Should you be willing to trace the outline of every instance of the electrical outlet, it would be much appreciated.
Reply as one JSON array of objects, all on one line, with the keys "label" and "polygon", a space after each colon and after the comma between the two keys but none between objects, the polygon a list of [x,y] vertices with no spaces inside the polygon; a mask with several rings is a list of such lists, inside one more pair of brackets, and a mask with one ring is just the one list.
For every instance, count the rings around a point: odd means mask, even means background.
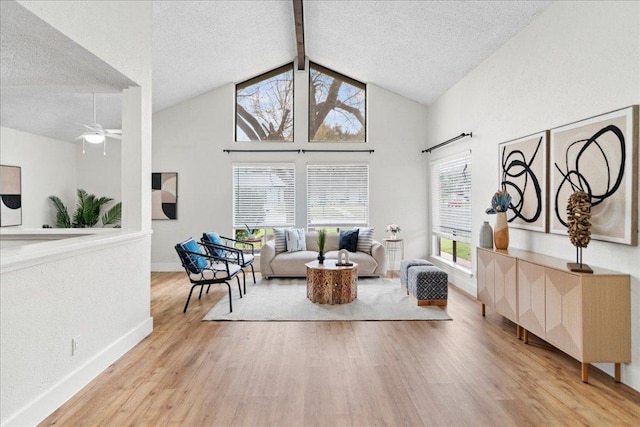
[{"label": "electrical outlet", "polygon": [[80,349],[80,336],[78,336],[72,339],[72,356],[77,355]]}]

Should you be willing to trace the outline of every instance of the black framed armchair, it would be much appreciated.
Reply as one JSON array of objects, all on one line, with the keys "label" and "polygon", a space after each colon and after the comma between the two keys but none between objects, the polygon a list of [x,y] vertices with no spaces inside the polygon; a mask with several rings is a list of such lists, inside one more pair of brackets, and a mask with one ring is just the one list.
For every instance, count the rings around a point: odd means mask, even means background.
[{"label": "black framed armchair", "polygon": [[175,245],[175,249],[187,274],[192,285],[183,312],[186,313],[194,288],[200,285],[200,291],[198,299],[201,299],[204,287],[207,286],[207,294],[212,284],[226,284],[229,292],[229,304],[230,312],[232,312],[232,294],[230,282],[235,277],[237,282],[240,298],[242,298],[242,292],[239,279],[238,274],[243,268],[238,265],[231,262],[224,257],[209,253],[205,247],[191,238]]},{"label": "black framed armchair", "polygon": [[240,266],[242,272],[243,278],[244,293],[246,294],[246,276],[245,269],[250,266],[252,273],[253,283],[256,284],[255,272],[253,264],[255,259],[254,247],[252,243],[221,236],[213,232],[206,232],[202,234],[201,242],[208,254],[212,254],[225,259],[229,262]]}]

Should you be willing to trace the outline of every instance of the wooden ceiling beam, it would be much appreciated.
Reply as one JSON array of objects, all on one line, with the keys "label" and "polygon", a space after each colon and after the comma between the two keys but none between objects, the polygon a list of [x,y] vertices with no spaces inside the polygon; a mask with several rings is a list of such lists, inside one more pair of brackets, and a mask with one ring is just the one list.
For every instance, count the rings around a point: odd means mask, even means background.
[{"label": "wooden ceiling beam", "polygon": [[292,0],[293,4],[294,19],[295,25],[296,40],[297,46],[298,70],[305,70],[305,59],[304,28],[303,7],[302,0]]}]

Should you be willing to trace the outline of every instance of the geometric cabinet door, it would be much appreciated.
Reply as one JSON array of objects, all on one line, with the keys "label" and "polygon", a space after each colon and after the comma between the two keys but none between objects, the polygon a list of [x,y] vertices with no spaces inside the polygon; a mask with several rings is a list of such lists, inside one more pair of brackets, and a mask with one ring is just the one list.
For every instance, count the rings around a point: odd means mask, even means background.
[{"label": "geometric cabinet door", "polygon": [[516,258],[496,253],[494,259],[495,259],[494,270],[494,281],[495,285],[494,290],[495,310],[505,317],[514,322],[518,322],[517,292],[517,288],[516,284],[517,280],[516,273],[517,269],[516,264]]},{"label": "geometric cabinet door", "polygon": [[518,312],[520,325],[527,330],[540,338],[545,339],[546,332],[545,321],[545,267],[526,261],[518,260]]},{"label": "geometric cabinet door", "polygon": [[583,340],[582,333],[583,329],[582,306],[583,299],[579,276],[552,269],[547,269],[546,280],[546,340],[552,344],[563,349],[567,353],[573,357],[580,360],[583,352]]}]

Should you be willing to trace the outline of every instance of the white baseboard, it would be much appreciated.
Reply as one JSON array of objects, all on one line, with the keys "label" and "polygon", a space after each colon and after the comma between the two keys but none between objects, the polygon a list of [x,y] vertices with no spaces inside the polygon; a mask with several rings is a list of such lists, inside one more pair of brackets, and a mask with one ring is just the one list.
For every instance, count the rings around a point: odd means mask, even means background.
[{"label": "white baseboard", "polygon": [[180,263],[151,263],[150,268],[151,266],[151,272],[171,272],[184,271],[184,270]]},{"label": "white baseboard", "polygon": [[9,426],[17,426],[36,425],[41,422],[123,355],[129,351],[153,331],[153,318],[150,317],[140,324],[65,377],[15,414],[2,423],[2,427]]}]

